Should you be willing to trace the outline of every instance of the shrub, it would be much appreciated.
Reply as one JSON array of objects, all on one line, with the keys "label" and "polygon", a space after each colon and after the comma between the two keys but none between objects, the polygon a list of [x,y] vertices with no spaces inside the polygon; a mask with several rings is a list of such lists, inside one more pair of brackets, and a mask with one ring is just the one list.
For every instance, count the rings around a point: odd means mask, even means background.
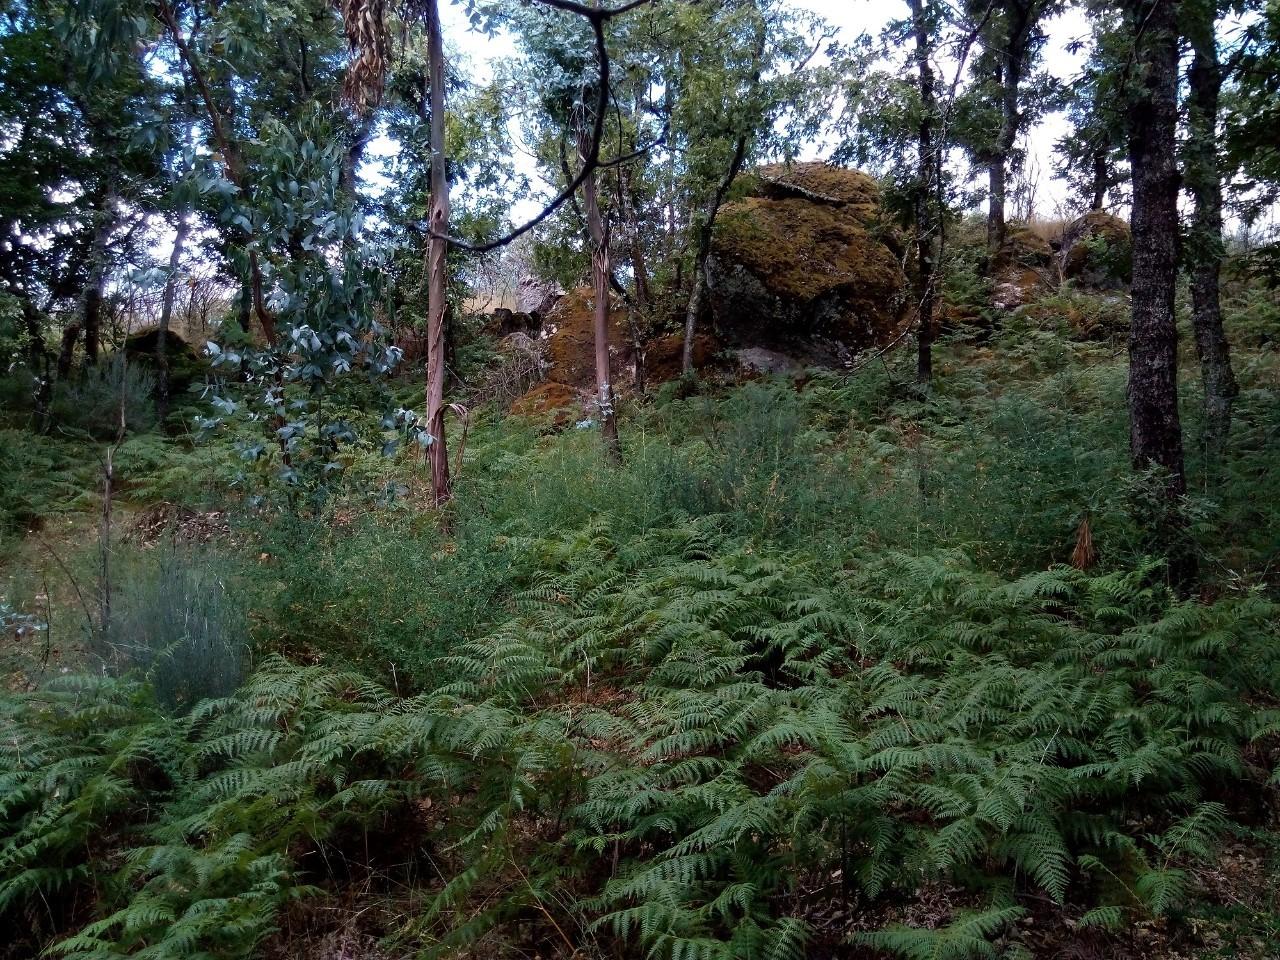
[{"label": "shrub", "polygon": [[155,385],[154,375],[143,365],[128,363],[124,355],[118,353],[96,364],[83,367],[76,376],[56,385],[50,407],[51,423],[64,430],[83,433],[98,439],[115,439],[120,429],[122,410],[126,431],[136,433],[151,429],[156,423],[153,396]]},{"label": "shrub", "polygon": [[229,695],[240,683],[248,666],[244,619],[227,587],[225,571],[212,557],[172,547],[160,547],[160,557],[153,554],[136,562],[113,594],[110,620],[99,639],[102,656],[116,674],[138,674],[153,686],[157,699],[167,707],[187,709],[200,700]]}]

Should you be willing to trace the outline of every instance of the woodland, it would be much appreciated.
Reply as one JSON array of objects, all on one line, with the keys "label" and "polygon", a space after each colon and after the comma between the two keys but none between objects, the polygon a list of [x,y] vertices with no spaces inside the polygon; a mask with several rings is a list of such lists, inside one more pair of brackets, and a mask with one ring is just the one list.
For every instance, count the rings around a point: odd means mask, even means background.
[{"label": "woodland", "polygon": [[1280,958],[1280,4],[1257,0],[867,0],[867,29],[841,28],[798,0],[0,0],[0,960],[408,960],[414,958],[737,960]]}]

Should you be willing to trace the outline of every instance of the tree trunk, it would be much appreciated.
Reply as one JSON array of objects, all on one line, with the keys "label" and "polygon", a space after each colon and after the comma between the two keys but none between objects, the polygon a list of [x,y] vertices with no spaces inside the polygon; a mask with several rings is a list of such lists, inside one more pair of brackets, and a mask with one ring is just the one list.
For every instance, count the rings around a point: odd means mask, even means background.
[{"label": "tree trunk", "polygon": [[1195,53],[1189,76],[1189,136],[1186,151],[1186,175],[1194,200],[1194,214],[1190,233],[1192,321],[1202,374],[1204,411],[1204,444],[1207,468],[1211,471],[1219,459],[1230,431],[1233,402],[1239,391],[1233,371],[1222,320],[1220,300],[1220,276],[1223,253],[1222,230],[1222,190],[1217,131],[1222,72],[1217,49],[1211,8],[1205,8],[1207,22],[1201,25],[1192,41]]},{"label": "tree trunk", "polygon": [[1178,60],[1177,3],[1172,0],[1133,3],[1130,17],[1135,39],[1135,88],[1130,110],[1129,151],[1132,170],[1133,196],[1131,219],[1133,246],[1132,309],[1129,343],[1130,369],[1128,395],[1131,425],[1131,457],[1135,469],[1144,470],[1155,464],[1168,472],[1167,491],[1173,497],[1186,490],[1182,438],[1177,395],[1177,338],[1174,307],[1178,252],[1178,210],[1179,178],[1176,163]]},{"label": "tree trunk", "polygon": [[163,426],[170,409],[170,388],[167,340],[175,302],[178,282],[178,274],[185,245],[190,230],[188,210],[184,208],[179,213],[164,291],[155,347],[155,359],[157,375],[156,405],[159,422]]},{"label": "tree trunk", "polygon": [[[687,305],[682,357],[682,374],[689,375],[693,370],[693,345],[697,319],[701,311],[702,301],[707,282],[706,269],[714,233],[715,221],[724,199],[743,166],[753,130],[740,130],[734,146],[734,152],[723,177],[710,200],[699,230],[690,298]],[[757,7],[750,88],[753,97],[761,79],[767,35],[766,22]]]},{"label": "tree trunk", "polygon": [[998,252],[1004,243],[1007,232],[1007,227],[1005,211],[1006,207],[1006,154],[1002,152],[990,160],[988,167],[989,184],[987,238],[989,250],[993,253]]},{"label": "tree trunk", "polygon": [[21,301],[23,318],[28,338],[28,363],[31,374],[36,381],[33,396],[35,422],[42,430],[47,420],[48,405],[51,395],[53,386],[50,368],[50,357],[41,326],[41,315],[35,304],[24,295]]},{"label": "tree trunk", "polygon": [[428,247],[427,401],[428,430],[432,440],[428,449],[432,501],[437,504],[445,503],[451,496],[451,488],[444,419],[444,401],[447,269],[446,260],[450,210],[450,203],[445,164],[445,75],[442,34],[437,0],[426,0],[430,95],[430,150],[431,234]]},{"label": "tree trunk", "polygon": [[1022,119],[1019,107],[1020,87],[1034,27],[1037,0],[1024,0],[1004,5],[1007,15],[1007,32],[997,78],[1001,94],[1001,124],[994,153],[989,164],[988,245],[992,252],[999,251],[1007,235],[1006,207],[1007,185],[1007,167],[1020,131]]},{"label": "tree trunk", "polygon": [[1102,210],[1109,185],[1109,173],[1108,150],[1104,147],[1095,151],[1093,157],[1093,185],[1090,209],[1095,211]]},{"label": "tree trunk", "polygon": [[932,54],[932,40],[923,0],[911,0],[912,26],[915,44],[915,56],[921,102],[921,117],[918,134],[919,151],[915,208],[915,242],[917,257],[916,289],[918,316],[917,384],[928,385],[932,376],[933,317],[935,294],[935,262],[933,253],[935,237],[933,190],[937,174],[937,159],[934,143],[934,120],[936,109],[935,79],[930,62]]},{"label": "tree trunk", "polygon": [[687,303],[682,354],[682,373],[687,376],[693,372],[693,348],[697,321],[701,311],[706,282],[706,268],[710,253],[715,219],[725,196],[742,167],[747,151],[747,135],[738,137],[730,164],[708,205],[698,229],[691,292]]},{"label": "tree trunk", "polygon": [[56,369],[57,381],[64,381],[69,375],[73,362],[75,346],[81,333],[81,325],[77,322],[73,322],[63,329]]},{"label": "tree trunk", "polygon": [[84,332],[86,362],[92,364],[97,362],[100,352],[102,313],[107,271],[107,245],[116,221],[114,190],[106,190],[96,213],[96,223],[90,249],[87,280],[82,295],[82,311],[81,324]]},{"label": "tree trunk", "polygon": [[638,216],[636,212],[628,165],[623,165],[618,170],[619,195],[621,202],[621,210],[627,221],[627,228],[635,286],[636,307],[644,314],[648,314],[652,302],[652,298],[647,263]]},{"label": "tree trunk", "polygon": [[[583,202],[592,249],[592,282],[594,294],[594,329],[597,397],[602,435],[607,456],[615,463],[621,462],[621,448],[616,420],[615,397],[612,385],[608,323],[610,270],[607,233],[597,197],[596,175],[594,171],[582,184]],[[593,149],[590,131],[584,129],[579,138],[579,149],[583,158],[590,156]]]}]

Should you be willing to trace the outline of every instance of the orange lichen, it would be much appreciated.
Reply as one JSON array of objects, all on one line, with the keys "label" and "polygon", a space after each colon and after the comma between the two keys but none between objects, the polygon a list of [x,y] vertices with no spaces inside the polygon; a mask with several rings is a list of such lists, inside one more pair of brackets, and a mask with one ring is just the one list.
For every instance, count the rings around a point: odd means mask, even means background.
[{"label": "orange lichen", "polygon": [[[547,358],[550,362],[549,379],[575,387],[595,387],[594,291],[589,287],[578,287],[563,296],[547,317],[543,326],[547,347]],[[610,311],[608,328],[611,360],[614,378],[619,379],[632,361],[631,337],[625,309],[614,309]]]},{"label": "orange lichen", "polygon": [[512,404],[510,411],[513,415],[536,418],[550,415],[556,426],[565,426],[573,417],[575,408],[579,402],[579,391],[565,384],[554,381],[546,381],[530,389],[527,393]]}]

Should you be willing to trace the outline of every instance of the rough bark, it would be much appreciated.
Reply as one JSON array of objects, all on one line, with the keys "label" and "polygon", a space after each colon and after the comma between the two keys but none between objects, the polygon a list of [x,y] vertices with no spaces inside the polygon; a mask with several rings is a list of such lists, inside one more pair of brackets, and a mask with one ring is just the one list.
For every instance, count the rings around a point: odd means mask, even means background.
[{"label": "rough bark", "polygon": [[1211,8],[1206,8],[1208,23],[1202,24],[1193,40],[1194,58],[1189,74],[1189,138],[1186,155],[1186,179],[1195,202],[1190,235],[1190,272],[1192,304],[1192,322],[1201,370],[1204,411],[1204,445],[1208,467],[1217,463],[1230,431],[1233,402],[1239,391],[1232,367],[1227,339],[1224,333],[1220,300],[1220,277],[1223,254],[1222,229],[1222,190],[1217,131],[1222,74],[1213,27]]},{"label": "rough bark", "polygon": [[437,0],[426,0],[425,6],[428,43],[430,99],[430,149],[431,235],[428,246],[427,399],[427,428],[432,439],[428,452],[432,501],[437,504],[445,503],[452,496],[444,421],[444,401],[447,270],[446,259],[450,209],[449,193],[445,165],[445,72],[442,33]]},{"label": "rough bark", "polygon": [[170,387],[168,349],[168,335],[176,297],[179,269],[190,227],[188,220],[188,211],[183,209],[178,218],[163,295],[155,347],[155,363],[157,376],[156,397],[157,416],[162,426],[168,415],[170,406]]},{"label": "rough bark", "polygon": [[1174,304],[1178,257],[1178,210],[1179,176],[1176,163],[1178,60],[1177,3],[1170,0],[1131,3],[1129,10],[1135,44],[1130,113],[1129,148],[1133,188],[1131,220],[1133,243],[1132,309],[1129,343],[1130,370],[1128,388],[1132,463],[1140,471],[1157,465],[1167,471],[1167,494],[1177,496],[1186,490],[1182,435],[1177,398],[1177,339]]},{"label": "rough bark", "polygon": [[1032,41],[1037,0],[1004,4],[1007,30],[1002,48],[999,52],[1000,62],[996,72],[1000,91],[1001,123],[996,142],[988,163],[989,184],[988,245],[993,252],[1002,246],[1006,237],[1007,166],[1021,128],[1022,116],[1019,108],[1020,86],[1024,77],[1026,61]]},{"label": "rough bark", "polygon": [[914,54],[921,101],[921,117],[918,132],[918,147],[919,151],[914,219],[914,240],[917,258],[917,273],[915,282],[918,316],[917,384],[927,385],[932,377],[933,318],[935,295],[935,221],[933,201],[938,162],[934,142],[934,120],[936,113],[935,79],[931,65],[932,38],[923,0],[911,0],[912,28],[914,39]]}]

